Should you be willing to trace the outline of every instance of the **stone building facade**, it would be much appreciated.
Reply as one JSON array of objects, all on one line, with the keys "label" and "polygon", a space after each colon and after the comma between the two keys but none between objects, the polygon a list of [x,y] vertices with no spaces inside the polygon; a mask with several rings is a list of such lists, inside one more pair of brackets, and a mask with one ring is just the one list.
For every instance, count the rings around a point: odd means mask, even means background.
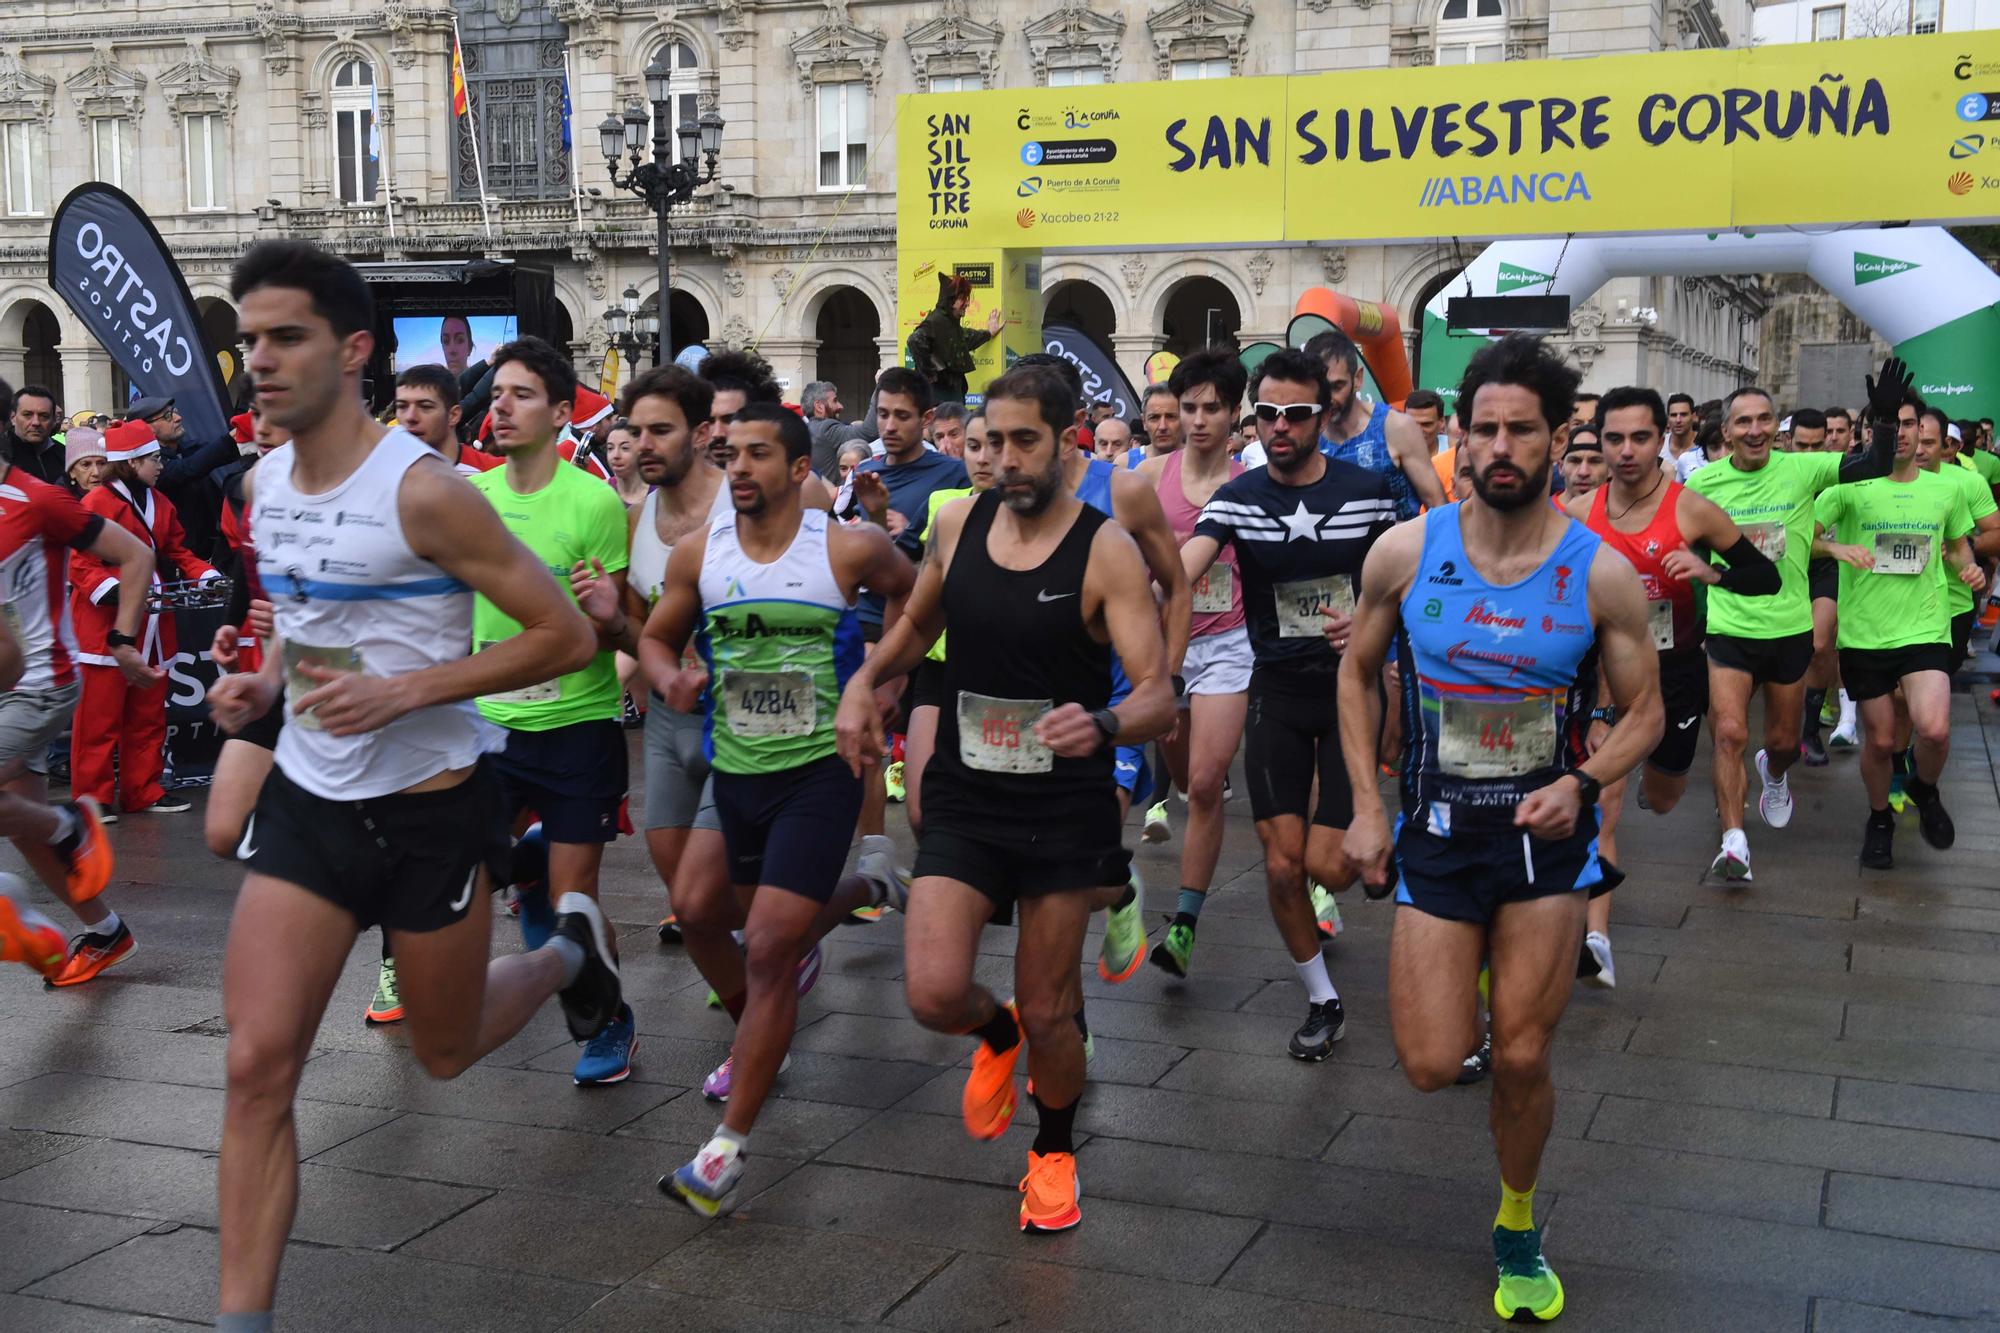
[{"label": "stone building facade", "polygon": [[[655,224],[642,203],[608,186],[596,125],[643,92],[642,69],[666,52],[676,120],[715,109],[727,120],[718,181],[673,215],[674,341],[758,346],[795,393],[811,378],[833,378],[856,406],[875,367],[894,355],[894,97],[903,92],[1235,76],[1594,55],[1722,45],[1748,37],[1750,0],[682,0],[224,0],[0,0],[0,377],[54,382],[70,408],[113,406],[119,387],[110,361],[46,285],[46,238],[54,204],[84,179],[111,179],[139,199],[178,255],[219,347],[235,337],[225,285],[230,262],[259,237],[303,237],[365,261],[459,259],[485,253],[553,267],[559,323],[588,378],[605,353],[604,312],[628,286],[657,301]],[[1424,302],[1472,256],[1448,239],[1440,243],[1204,252],[1050,252],[1043,267],[1049,306],[1107,338],[1136,383],[1152,350],[1185,350],[1210,338],[1281,339],[1298,290],[1318,283],[1391,306],[1410,331]],[[1636,378],[1709,397],[1758,372],[1754,324],[1767,298],[1756,282],[1627,278],[1580,306],[1567,338],[1597,386]],[[468,123],[452,114],[449,70],[455,26],[462,41],[487,195],[482,205]],[[566,75],[574,156],[562,134]]]}]

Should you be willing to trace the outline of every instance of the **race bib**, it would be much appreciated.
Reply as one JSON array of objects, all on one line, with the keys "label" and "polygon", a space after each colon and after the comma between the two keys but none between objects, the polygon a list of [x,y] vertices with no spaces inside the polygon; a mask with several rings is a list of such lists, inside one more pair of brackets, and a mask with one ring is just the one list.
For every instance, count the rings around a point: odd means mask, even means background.
[{"label": "race bib", "polygon": [[1786,549],[1787,529],[1784,523],[1747,524],[1741,528],[1743,535],[1749,538],[1756,547],[1766,558],[1775,563],[1781,561]]},{"label": "race bib", "polygon": [[1317,579],[1275,584],[1273,588],[1280,638],[1323,637],[1326,615],[1352,616],[1355,605],[1350,576],[1342,574]]},{"label": "race bib", "polygon": [[749,738],[809,736],[815,730],[817,695],[812,675],[805,671],[754,672],[730,671],[722,674],[723,721],[732,735]]},{"label": "race bib", "polygon": [[1449,775],[1478,780],[1516,777],[1554,765],[1557,748],[1557,729],[1553,696],[1532,697],[1501,703],[1446,694],[1441,700],[1441,721],[1438,754],[1441,769]]},{"label": "race bib", "polygon": [[1673,603],[1668,600],[1650,600],[1648,604],[1648,620],[1655,648],[1660,651],[1671,650],[1674,646]]},{"label": "race bib", "polygon": [[1017,774],[1051,772],[1054,753],[1033,736],[1034,723],[1054,706],[1052,700],[1018,700],[997,698],[960,690],[957,705],[960,760],[970,768],[980,771]]},{"label": "race bib", "polygon": [[1213,614],[1229,612],[1233,603],[1234,573],[1232,564],[1217,562],[1193,586],[1192,612],[1199,614]]},{"label": "race bib", "polygon": [[352,647],[317,647],[286,638],[281,645],[287,684],[287,698],[292,701],[288,724],[311,730],[321,730],[320,724],[311,712],[298,710],[295,702],[324,683],[303,675],[299,668],[307,664],[336,671],[359,674],[364,670],[358,650]]},{"label": "race bib", "polygon": [[1927,533],[1899,533],[1883,532],[1875,534],[1873,572],[1880,574],[1912,575],[1923,573],[1931,561],[1932,535]]},{"label": "race bib", "polygon": [[[530,704],[555,701],[561,699],[561,685],[560,678],[531,685],[510,691],[480,697],[487,701],[514,704]],[[493,646],[495,641],[484,641],[475,644],[475,651],[484,651]]]}]

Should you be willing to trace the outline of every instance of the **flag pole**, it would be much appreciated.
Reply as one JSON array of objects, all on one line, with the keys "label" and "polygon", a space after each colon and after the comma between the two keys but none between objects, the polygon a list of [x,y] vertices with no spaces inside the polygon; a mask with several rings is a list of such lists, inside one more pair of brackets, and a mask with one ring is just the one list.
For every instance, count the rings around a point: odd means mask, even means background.
[{"label": "flag pole", "polygon": [[[468,83],[465,88],[466,98],[465,110],[472,147],[483,227],[488,244],[492,243],[493,236],[484,183],[483,170],[476,120],[470,88]],[[460,79],[463,79],[463,66],[462,47],[455,11],[452,20],[454,68]]]},{"label": "flag pole", "polygon": [[578,234],[582,233],[585,227],[581,198],[580,174],[577,162],[577,146],[574,141],[573,114],[574,81],[572,76],[570,44],[566,41],[564,51],[565,88],[564,93],[565,137],[569,151],[572,180],[572,191]]},{"label": "flag pole", "polygon": [[382,127],[378,85],[371,81],[371,117],[369,155],[374,160],[378,173],[377,189],[383,194],[388,237],[392,246],[396,245],[396,226],[394,218],[395,201],[392,182],[386,179],[382,159]]}]

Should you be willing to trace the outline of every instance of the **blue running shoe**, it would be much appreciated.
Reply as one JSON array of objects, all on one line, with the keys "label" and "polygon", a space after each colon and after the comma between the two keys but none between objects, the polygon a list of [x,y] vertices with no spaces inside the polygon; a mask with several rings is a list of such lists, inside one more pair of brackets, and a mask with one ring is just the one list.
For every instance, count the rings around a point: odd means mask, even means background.
[{"label": "blue running shoe", "polygon": [[695,1157],[658,1182],[662,1191],[679,1198],[701,1217],[713,1219],[732,1205],[745,1170],[740,1146],[718,1135],[705,1144]]},{"label": "blue running shoe", "polygon": [[638,1046],[634,1017],[629,1005],[621,1004],[617,1016],[601,1031],[587,1042],[573,1073],[573,1081],[578,1087],[614,1084],[626,1080],[631,1072],[631,1059]]},{"label": "blue running shoe", "polygon": [[545,881],[519,887],[518,919],[525,951],[531,952],[546,945],[554,931],[556,915],[550,900]]}]

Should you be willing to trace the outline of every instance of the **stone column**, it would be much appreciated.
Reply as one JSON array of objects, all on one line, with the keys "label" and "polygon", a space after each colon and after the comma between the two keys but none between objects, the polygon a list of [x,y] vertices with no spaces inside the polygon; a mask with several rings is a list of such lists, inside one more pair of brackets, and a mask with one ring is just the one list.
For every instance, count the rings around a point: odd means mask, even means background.
[{"label": "stone column", "polygon": [[1111,340],[1114,357],[1137,391],[1143,392],[1147,382],[1144,363],[1152,354],[1163,347],[1165,339],[1161,333],[1145,331],[1112,333]]},{"label": "stone column", "polygon": [[114,398],[113,363],[109,354],[85,332],[65,329],[65,339],[58,347],[63,369],[63,384],[61,388],[66,413],[70,415],[86,408],[114,413],[123,406]]}]

